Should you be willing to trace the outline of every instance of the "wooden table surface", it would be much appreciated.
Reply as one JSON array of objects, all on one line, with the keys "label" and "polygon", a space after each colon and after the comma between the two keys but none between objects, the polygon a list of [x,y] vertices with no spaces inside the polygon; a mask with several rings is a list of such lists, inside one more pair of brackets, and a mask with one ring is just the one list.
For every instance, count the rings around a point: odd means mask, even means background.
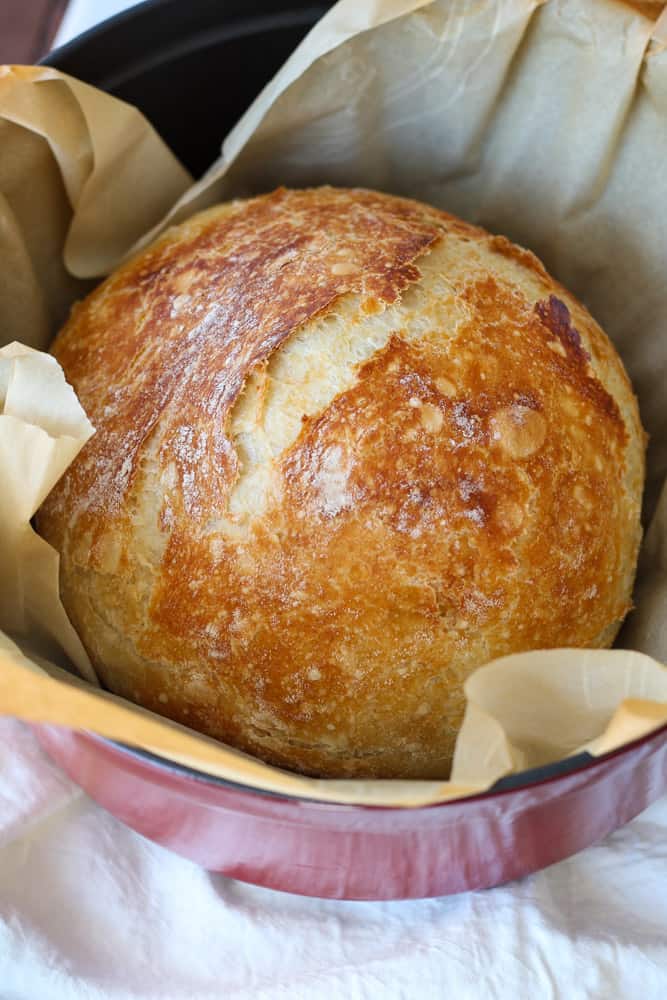
[{"label": "wooden table surface", "polygon": [[33,64],[44,56],[49,49],[66,8],[69,0],[0,0],[0,63],[21,64]]}]

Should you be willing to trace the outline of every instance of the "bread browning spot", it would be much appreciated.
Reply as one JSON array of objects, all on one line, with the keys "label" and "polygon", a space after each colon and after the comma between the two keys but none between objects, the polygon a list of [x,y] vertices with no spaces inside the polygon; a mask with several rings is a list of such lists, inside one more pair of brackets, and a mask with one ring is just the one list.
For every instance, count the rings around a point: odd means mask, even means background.
[{"label": "bread browning spot", "polygon": [[589,354],[584,350],[579,332],[572,324],[569,311],[565,303],[552,293],[547,300],[536,303],[535,311],[544,325],[558,338],[567,355],[574,357],[578,361],[587,363],[590,359]]},{"label": "bread browning spot", "polygon": [[535,303],[534,311],[540,321],[541,325],[557,338],[555,345],[550,339],[546,345],[557,355],[564,356],[567,366],[563,374],[567,374],[576,392],[592,402],[608,417],[612,419],[625,441],[627,436],[624,423],[617,404],[598,379],[591,365],[591,358],[588,352],[584,349],[580,333],[572,323],[569,309],[561,299],[552,294],[548,299]]},{"label": "bread browning spot", "polygon": [[490,247],[495,251],[515,261],[523,267],[528,269],[541,279],[547,284],[551,284],[551,280],[541,261],[530,251],[512,242],[504,236],[492,236],[489,240]]},{"label": "bread browning spot", "polygon": [[490,420],[491,439],[512,458],[519,459],[529,458],[542,447],[546,436],[547,428],[546,422],[543,416],[535,410],[526,406],[513,404],[494,413]]},{"label": "bread browning spot", "polygon": [[373,296],[368,296],[361,302],[361,311],[367,315],[375,315],[381,313],[384,307],[383,303]]}]

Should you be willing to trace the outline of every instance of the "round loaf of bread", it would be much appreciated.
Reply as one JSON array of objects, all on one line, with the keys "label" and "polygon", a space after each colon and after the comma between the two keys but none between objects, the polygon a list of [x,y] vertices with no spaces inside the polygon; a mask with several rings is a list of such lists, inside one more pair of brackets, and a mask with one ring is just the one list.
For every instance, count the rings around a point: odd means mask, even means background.
[{"label": "round loaf of bread", "polygon": [[464,709],[463,681],[477,666],[502,654],[538,648],[608,646],[629,608],[639,542],[645,441],[632,388],[613,346],[585,309],[550,277],[531,252],[421,203],[364,190],[287,190],[217,206],[166,232],[76,306],[52,348],[97,430],[39,512],[39,531],[60,551],[62,600],[106,688],[274,764],[311,774],[337,777],[446,778]]}]

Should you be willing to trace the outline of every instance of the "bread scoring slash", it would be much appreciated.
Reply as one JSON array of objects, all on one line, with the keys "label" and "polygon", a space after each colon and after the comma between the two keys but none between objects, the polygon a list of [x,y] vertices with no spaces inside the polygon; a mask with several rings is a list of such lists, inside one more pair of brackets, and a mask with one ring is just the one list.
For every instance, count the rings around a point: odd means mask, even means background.
[{"label": "bread scoring slash", "polygon": [[282,767],[332,777],[446,778],[464,708],[463,681],[474,668],[494,657],[531,648],[610,645],[630,604],[639,541],[645,446],[636,401],[616,350],[584,308],[525,250],[427,205],[370,191],[323,188],[273,194],[217,206],[168,231],[76,306],[52,348],[97,430],[39,512],[38,529],[60,551],[62,600],[104,684],[114,692]]}]

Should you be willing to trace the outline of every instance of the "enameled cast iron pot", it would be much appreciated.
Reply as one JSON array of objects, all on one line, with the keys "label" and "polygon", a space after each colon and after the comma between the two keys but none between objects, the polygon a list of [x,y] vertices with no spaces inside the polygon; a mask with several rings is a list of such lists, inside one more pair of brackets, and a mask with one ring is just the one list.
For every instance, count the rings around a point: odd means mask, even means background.
[{"label": "enameled cast iron pot", "polygon": [[[305,895],[353,899],[393,899],[432,896],[494,886],[552,864],[595,842],[636,815],[667,789],[667,727],[598,760],[585,755],[503,780],[483,795],[430,807],[403,809],[324,804],[295,797],[280,797],[216,779],[90,734],[40,725],[34,729],[47,753],[102,806],[141,834],[209,868],[252,883]],[[277,0],[203,0],[149,0],[52,52],[45,62],[137,105],[196,176],[218,155],[220,140],[329,5],[293,3],[287,8]]]}]

